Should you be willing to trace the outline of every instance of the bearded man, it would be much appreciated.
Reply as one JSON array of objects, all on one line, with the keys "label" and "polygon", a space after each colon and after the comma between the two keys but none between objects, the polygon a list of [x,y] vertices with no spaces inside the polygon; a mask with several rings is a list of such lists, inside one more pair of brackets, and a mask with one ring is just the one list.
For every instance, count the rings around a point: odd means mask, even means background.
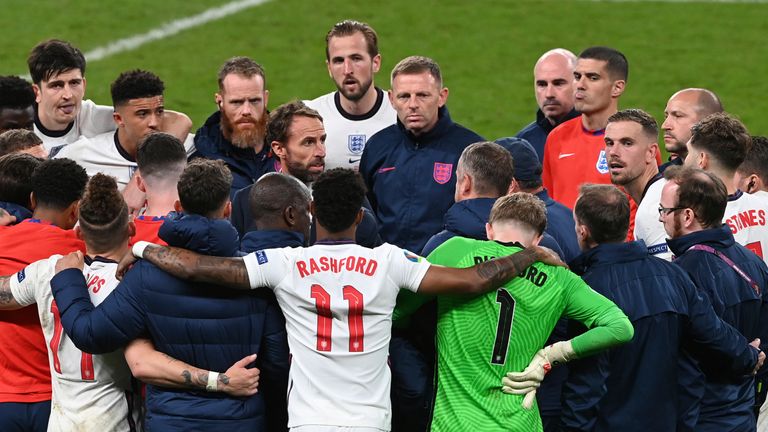
[{"label": "bearded man", "polygon": [[222,159],[233,174],[233,180],[230,197],[234,197],[235,192],[253,183],[265,173],[277,171],[278,162],[265,143],[266,127],[268,117],[266,108],[269,94],[267,89],[264,69],[257,63],[248,57],[233,57],[225,62],[218,74],[219,91],[214,95],[218,109],[195,134],[195,144],[199,155],[211,159]]}]

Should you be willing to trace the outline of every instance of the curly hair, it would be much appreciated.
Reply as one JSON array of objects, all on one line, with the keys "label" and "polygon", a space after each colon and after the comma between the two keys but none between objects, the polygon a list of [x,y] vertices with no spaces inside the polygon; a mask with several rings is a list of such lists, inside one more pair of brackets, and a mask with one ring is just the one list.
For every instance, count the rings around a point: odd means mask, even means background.
[{"label": "curly hair", "polygon": [[162,80],[152,72],[137,69],[121,73],[111,85],[111,94],[114,108],[120,106],[133,99],[147,98],[158,96],[162,96],[164,91],[164,84]]},{"label": "curly hair", "polygon": [[353,170],[341,168],[336,168],[323,172],[313,184],[312,192],[317,222],[330,232],[335,233],[345,230],[353,224],[358,213],[362,207],[366,191],[363,181],[359,174]]},{"label": "curly hair", "polygon": [[82,197],[88,178],[86,170],[71,159],[63,158],[43,161],[32,174],[31,183],[37,204],[46,207],[59,210],[63,210]]},{"label": "curly hair", "polygon": [[13,109],[25,109],[33,105],[35,101],[35,96],[34,91],[30,83],[23,79],[16,76],[0,76],[0,109],[8,108]]},{"label": "curly hair", "polygon": [[28,154],[20,153],[14,153],[0,157],[0,201],[9,202],[23,206],[31,210],[30,195],[32,191],[31,181],[33,172],[43,161]]},{"label": "curly hair", "polygon": [[102,253],[112,250],[128,239],[127,225],[129,220],[129,215],[127,205],[119,191],[115,178],[98,172],[88,182],[84,195],[79,205],[79,225],[90,252],[95,253]]},{"label": "curly hair", "polygon": [[222,160],[196,159],[188,164],[182,173],[177,186],[180,203],[186,213],[201,215],[210,218],[229,200],[233,177],[229,169]]}]

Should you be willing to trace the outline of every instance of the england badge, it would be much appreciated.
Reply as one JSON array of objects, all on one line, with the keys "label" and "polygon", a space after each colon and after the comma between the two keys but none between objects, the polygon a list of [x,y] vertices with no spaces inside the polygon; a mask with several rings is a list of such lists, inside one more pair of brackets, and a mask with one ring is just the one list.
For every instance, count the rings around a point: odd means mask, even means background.
[{"label": "england badge", "polygon": [[452,176],[452,170],[453,164],[435,162],[433,170],[433,179],[439,184],[445,184],[449,182]]},{"label": "england badge", "polygon": [[362,135],[358,134],[359,135],[348,135],[348,148],[350,152],[356,155],[360,154],[363,152],[366,142],[366,135]]}]

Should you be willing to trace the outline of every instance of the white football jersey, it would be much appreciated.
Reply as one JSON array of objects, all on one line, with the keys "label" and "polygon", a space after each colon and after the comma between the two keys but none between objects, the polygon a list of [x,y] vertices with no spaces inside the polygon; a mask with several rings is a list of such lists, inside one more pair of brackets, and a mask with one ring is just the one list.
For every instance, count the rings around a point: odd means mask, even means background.
[{"label": "white football jersey", "polygon": [[69,129],[60,134],[52,131],[42,131],[36,123],[33,130],[41,139],[46,149],[50,150],[56,147],[65,146],[74,142],[83,137],[89,138],[94,137],[103,133],[114,131],[117,127],[113,119],[114,108],[110,106],[98,105],[90,100],[83,100],[81,106],[80,112],[77,114],[73,123]]},{"label": "white football jersey", "polygon": [[[25,306],[36,303],[47,347],[52,378],[52,393],[51,414],[48,425],[48,431],[82,431],[95,432],[136,430],[139,397],[131,391],[131,375],[122,350],[100,355],[85,353],[78,349],[65,333],[60,321],[59,312],[51,292],[50,281],[55,274],[55,264],[61,255],[55,255],[50,258],[33,263],[11,277],[11,292],[18,303]],[[91,302],[97,306],[113,291],[119,282],[115,277],[117,262],[95,260],[84,266],[83,273],[86,279]]]},{"label": "white football jersey", "polygon": [[723,219],[723,223],[729,226],[737,242],[756,253],[768,264],[768,227],[767,223],[768,199],[765,194],[749,194],[738,191],[734,194],[729,196]]},{"label": "white football jersey", "polygon": [[318,111],[322,118],[327,137],[326,142],[326,155],[325,159],[326,169],[339,168],[349,168],[357,171],[363,150],[368,139],[377,132],[395,123],[397,116],[396,112],[392,107],[386,93],[380,89],[377,89],[378,96],[376,104],[370,113],[359,115],[352,115],[344,111],[341,107],[338,92],[329,93],[310,101],[303,101],[306,105]]},{"label": "white football jersey", "polygon": [[[86,169],[89,176],[99,173],[103,173],[115,177],[118,184],[118,189],[122,191],[129,182],[138,167],[136,162],[118,144],[116,132],[109,132],[89,138],[82,137],[75,142],[60,149],[52,158],[70,158]],[[187,140],[183,143],[188,156],[195,152],[194,135],[188,134]]]},{"label": "white football jersey", "polygon": [[252,288],[269,287],[273,289],[286,319],[289,346],[292,356],[288,394],[289,427],[318,425],[377,428],[390,431],[391,419],[390,388],[391,377],[387,362],[393,311],[400,287],[416,292],[429,267],[426,260],[398,247],[388,244],[371,249],[349,243],[321,244],[306,248],[290,248],[261,250],[247,255],[244,259]]},{"label": "white football jersey", "polygon": [[635,240],[643,240],[647,246],[649,254],[666,260],[671,262],[673,254],[668,248],[666,241],[668,237],[664,227],[663,223],[659,221],[659,215],[658,208],[663,187],[668,180],[661,178],[651,184],[648,188],[639,205],[635,215],[634,236]]}]

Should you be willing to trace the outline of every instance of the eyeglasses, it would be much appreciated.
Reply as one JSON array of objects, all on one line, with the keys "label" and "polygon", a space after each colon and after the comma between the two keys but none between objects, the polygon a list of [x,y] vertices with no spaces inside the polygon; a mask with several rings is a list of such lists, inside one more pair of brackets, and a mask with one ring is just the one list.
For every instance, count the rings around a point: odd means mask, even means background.
[{"label": "eyeglasses", "polygon": [[659,204],[658,211],[660,216],[664,216],[667,215],[672,212],[685,209],[687,207],[664,207],[660,205]]}]

